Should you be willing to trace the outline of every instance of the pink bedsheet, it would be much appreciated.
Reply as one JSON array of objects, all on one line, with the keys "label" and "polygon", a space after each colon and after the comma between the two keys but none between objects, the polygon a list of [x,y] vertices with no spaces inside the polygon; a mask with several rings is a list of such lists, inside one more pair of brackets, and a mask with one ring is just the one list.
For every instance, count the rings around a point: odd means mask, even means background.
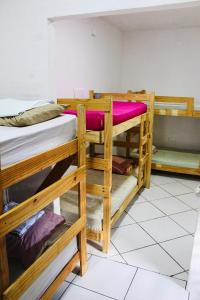
[{"label": "pink bedsheet", "polygon": [[[147,110],[147,105],[143,103],[139,102],[131,102],[113,101],[113,125],[116,125],[121,123],[125,121],[140,115],[146,112]],[[100,111],[87,111],[86,114],[86,124],[87,130],[92,130],[96,131],[103,130],[104,126],[104,112]],[[77,112],[74,110],[67,110],[63,113],[68,114],[77,115]]]}]

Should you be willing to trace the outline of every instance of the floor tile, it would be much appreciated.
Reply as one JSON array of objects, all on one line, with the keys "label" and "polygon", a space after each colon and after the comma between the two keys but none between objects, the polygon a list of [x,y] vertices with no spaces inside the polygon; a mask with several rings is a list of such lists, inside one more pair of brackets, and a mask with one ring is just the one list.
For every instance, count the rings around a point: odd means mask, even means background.
[{"label": "floor tile", "polygon": [[133,224],[115,229],[112,230],[111,240],[114,245],[118,250],[121,253],[140,248],[150,245],[155,244],[155,243],[151,237],[138,225],[137,224]]},{"label": "floor tile", "polygon": [[165,198],[153,201],[152,200],[153,205],[154,205],[166,214],[168,215],[177,213],[189,210],[190,208],[182,202],[174,197],[168,197],[170,198]]},{"label": "floor tile", "polygon": [[182,272],[182,273],[175,275],[172,277],[186,281],[188,280],[188,272]]},{"label": "floor tile", "polygon": [[153,174],[152,173],[151,178],[152,182],[156,185],[168,184],[169,183],[176,182],[176,181],[173,177],[160,174],[161,175]]},{"label": "floor tile", "polygon": [[125,296],[136,271],[136,268],[127,265],[112,261],[111,260],[93,256],[89,261],[88,266],[88,270],[86,274],[82,278],[78,277],[75,278],[74,283],[75,284],[101,294],[121,300],[124,299]]},{"label": "floor tile", "polygon": [[107,297],[96,293],[72,284],[71,284],[60,299],[61,300],[108,300],[111,299]]},{"label": "floor tile", "polygon": [[195,189],[198,185],[199,183],[199,179],[194,180],[196,179],[181,178],[176,178],[176,182],[177,181],[183,184],[188,187],[193,189],[194,191]]},{"label": "floor tile", "polygon": [[172,195],[174,195],[174,196],[192,192],[192,189],[178,182],[174,182],[176,183],[171,183],[163,185],[162,186],[163,189]]},{"label": "floor tile", "polygon": [[178,285],[184,288],[185,290],[187,282],[185,280],[181,280],[174,277],[169,278],[174,281],[172,282],[174,282]]},{"label": "floor tile", "polygon": [[188,300],[188,294],[184,289],[165,276],[147,271],[143,270],[138,270],[134,279],[131,285],[127,295],[125,299],[128,300]]},{"label": "floor tile", "polygon": [[55,294],[51,299],[52,300],[59,300],[64,293],[66,289],[67,289],[70,284],[71,283],[69,283],[65,281],[64,281],[58,289]]},{"label": "floor tile", "polygon": [[117,254],[119,255],[112,256],[107,259],[111,260],[121,263],[125,263],[126,265],[126,262],[121,255]]},{"label": "floor tile", "polygon": [[193,244],[193,238],[190,234],[189,236],[178,238],[177,239],[161,243],[161,245],[177,262],[186,270],[188,270],[190,267],[191,256],[192,252]]},{"label": "floor tile", "polygon": [[131,217],[137,222],[145,221],[148,220],[164,216],[164,214],[158,209],[148,202],[143,202],[145,203],[141,203],[137,204],[137,203],[131,207],[127,210]]},{"label": "floor tile", "polygon": [[148,189],[144,189],[141,193],[141,194],[146,200],[150,201],[159,199],[164,198],[170,197],[171,195],[162,189],[158,186],[153,186],[152,188]]},{"label": "floor tile", "polygon": [[177,214],[169,216],[177,223],[181,225],[184,228],[190,233],[195,233],[197,224],[198,217],[198,213],[195,211],[186,211],[188,212],[184,212]]},{"label": "floor tile", "polygon": [[195,193],[191,193],[187,194],[178,196],[176,197],[187,205],[194,209],[199,209],[200,207],[200,197],[197,197]]},{"label": "floor tile", "polygon": [[154,245],[152,246],[151,246],[140,249],[126,253],[122,254],[123,258],[125,259],[128,264],[138,267],[164,274],[171,276],[171,275],[176,274],[183,271],[183,270],[166,252],[158,245]]},{"label": "floor tile", "polygon": [[171,219],[167,217],[162,217],[164,218],[160,218],[144,222],[140,223],[140,226],[146,231],[158,242],[166,241],[172,239],[189,234],[184,230],[172,220]]},{"label": "floor tile", "polygon": [[[142,203],[147,201],[142,195],[138,194],[135,198],[135,202],[134,200],[133,204],[136,203]],[[130,203],[130,205],[131,205],[131,204]]]},{"label": "floor tile", "polygon": [[118,252],[115,247],[114,247],[112,243],[110,243],[109,249],[108,253],[104,253],[102,250],[102,245],[100,243],[96,242],[89,241],[87,245],[87,249],[88,253],[98,256],[107,258],[105,257],[108,257],[113,256],[118,254]]},{"label": "floor tile", "polygon": [[112,227],[113,228],[120,227],[122,226],[134,224],[135,222],[125,211],[120,218],[118,220]]}]

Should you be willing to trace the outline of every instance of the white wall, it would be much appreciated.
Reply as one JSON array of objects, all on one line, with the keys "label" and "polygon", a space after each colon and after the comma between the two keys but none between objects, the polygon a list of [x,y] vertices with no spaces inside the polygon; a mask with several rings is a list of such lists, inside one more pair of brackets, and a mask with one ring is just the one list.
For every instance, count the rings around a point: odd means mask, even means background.
[{"label": "white wall", "polygon": [[[200,88],[199,81],[200,59],[200,28],[183,28],[185,29],[140,31],[131,32],[125,34],[124,39],[123,60],[122,84],[123,90],[132,89],[141,89],[154,90],[157,95],[191,96],[195,97],[195,101],[200,104]],[[200,131],[200,123],[199,119],[178,118],[168,117],[160,117],[155,119],[155,143],[160,146],[175,148],[200,150],[200,145],[199,133]]]},{"label": "white wall", "polygon": [[20,0],[16,1],[10,0],[0,0],[0,35],[1,39],[0,48],[0,97],[9,97],[11,96],[25,98],[46,97],[51,96],[51,88],[49,82],[49,44],[48,34],[49,30],[48,25],[48,18],[60,17],[79,14],[95,14],[99,15],[109,12],[111,13],[129,10],[133,11],[138,10],[157,8],[161,8],[164,6],[177,6],[194,5],[200,1],[196,0],[193,1],[189,0],[123,0],[59,0]]},{"label": "white wall", "polygon": [[[100,91],[116,91],[121,89],[121,73],[122,51],[122,33],[113,26],[98,18],[90,18],[92,19],[72,20],[67,20],[56,22],[54,23],[55,35],[55,62],[54,60],[55,68],[53,74],[55,74],[54,78],[52,78],[52,85],[56,82],[56,89],[55,93],[56,97],[88,97],[88,91],[92,89]],[[79,92],[80,95],[76,95],[76,90],[74,94],[76,88],[84,90]]]}]

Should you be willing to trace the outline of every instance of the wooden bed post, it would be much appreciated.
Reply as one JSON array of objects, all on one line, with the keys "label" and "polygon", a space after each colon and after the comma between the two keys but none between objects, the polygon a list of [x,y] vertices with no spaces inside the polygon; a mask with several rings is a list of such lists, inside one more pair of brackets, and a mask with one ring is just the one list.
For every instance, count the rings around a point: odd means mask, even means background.
[{"label": "wooden bed post", "polygon": [[[83,276],[87,270],[87,259],[86,238],[86,186],[86,175],[85,173],[84,179],[80,181],[78,190],[79,206],[79,216],[81,217],[83,216],[85,220],[85,226],[81,231],[79,235],[79,239],[80,259],[80,275]],[[77,132],[78,142],[78,165],[79,167],[84,166],[86,166],[86,143],[85,139],[86,129],[86,117],[85,108],[83,104],[79,105],[78,105],[77,109],[78,115],[78,128]]]},{"label": "wooden bed post", "polygon": [[[6,241],[5,237],[1,238],[0,239],[0,299],[3,299],[3,292],[9,285],[9,269],[7,256],[6,245]],[[3,214],[3,205],[4,207],[3,196],[2,180],[1,173],[1,161],[0,164],[0,215]],[[1,156],[0,158],[1,160]]]},{"label": "wooden bed post", "polygon": [[[109,168],[109,169],[104,170],[104,191],[106,194],[103,199],[103,252],[108,252],[110,240],[111,226],[111,199],[112,177],[112,163],[111,164]],[[108,98],[110,106],[110,110],[105,112],[104,123],[104,159],[108,160],[108,161],[112,162],[112,112],[112,97],[108,97]]]},{"label": "wooden bed post", "polygon": [[148,148],[148,155],[149,153],[146,169],[146,179],[145,186],[146,188],[150,188],[151,169],[152,153],[153,134],[153,130],[154,116],[154,106],[155,94],[154,92],[149,94],[149,136],[147,150]]}]

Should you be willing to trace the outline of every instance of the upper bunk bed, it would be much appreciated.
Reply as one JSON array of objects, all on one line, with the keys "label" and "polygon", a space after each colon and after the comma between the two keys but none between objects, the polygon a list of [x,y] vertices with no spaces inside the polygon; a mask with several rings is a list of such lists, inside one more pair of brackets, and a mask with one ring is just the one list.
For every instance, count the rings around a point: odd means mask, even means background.
[{"label": "upper bunk bed", "polygon": [[[78,128],[77,124],[77,118],[73,116],[62,116],[40,123],[24,127],[16,127],[0,126],[0,242],[0,299],[28,299],[32,300],[41,299],[50,299],[64,279],[80,261],[80,270],[82,275],[86,270],[86,255],[85,184],[85,148],[83,142],[85,135],[85,129],[83,125],[85,121],[84,107],[80,106],[78,110]],[[52,202],[75,185],[79,185],[79,215],[75,222],[68,228],[64,222],[64,218],[49,211]],[[13,185],[17,185],[47,168],[50,169],[49,175],[39,182],[36,189],[28,191],[29,196],[22,202],[24,191],[19,189],[19,193],[11,193],[9,200],[18,204],[8,210],[4,210],[9,204],[5,191],[10,189]],[[42,217],[31,226],[20,239],[14,233],[20,225],[35,216],[39,212],[43,212]],[[47,226],[45,222],[50,215],[54,221],[59,221],[58,231],[53,229],[53,223],[48,222],[48,237],[41,237],[41,224]],[[33,255],[33,243],[24,245],[24,241],[28,242],[29,235],[40,237],[34,251],[38,253]],[[63,176],[76,156],[78,156],[78,169]],[[11,241],[15,241],[11,250],[18,249],[14,252],[10,252]],[[44,251],[39,246],[46,244]],[[26,246],[23,250],[20,245]],[[36,182],[32,181],[31,186]],[[18,257],[20,254],[20,263]]]},{"label": "upper bunk bed", "polygon": [[[152,169],[163,171],[174,172],[193,175],[200,175],[200,153],[195,151],[183,151],[171,149],[158,148],[155,152],[152,157]],[[154,111],[155,115],[164,116],[179,117],[183,117],[196,118],[200,117],[200,105],[194,103],[194,98],[190,97],[163,96],[155,96],[155,107]],[[131,93],[135,92],[129,91]]]},{"label": "upper bunk bed", "polygon": [[[98,93],[90,92],[90,99],[68,99],[66,98],[58,99],[58,104],[67,105],[66,114],[76,114],[76,108],[79,103],[84,104],[86,108],[86,126],[87,130],[86,137],[86,141],[90,143],[90,151],[92,146],[93,150],[88,153],[86,161],[87,163],[87,182],[86,186],[87,192],[87,238],[93,240],[102,242],[103,251],[107,252],[109,247],[111,227],[119,218],[134,197],[143,186],[149,187],[150,183],[152,138],[154,93],[143,95],[136,95],[105,93]],[[133,128],[137,128],[139,133],[139,140],[136,145],[139,149],[139,156],[137,160],[138,166],[138,172],[136,176],[133,171],[130,175],[112,174],[113,161],[112,150],[117,141],[112,139],[122,133],[131,134]],[[65,205],[70,213],[69,218],[73,219],[76,215],[75,208],[75,202],[73,199],[73,193],[67,198],[71,201],[69,206]],[[135,147],[136,143],[128,140],[122,141],[117,145],[124,148]],[[95,146],[99,144],[103,146],[103,155],[99,156],[95,151]],[[149,102],[149,109],[145,102]]]}]

